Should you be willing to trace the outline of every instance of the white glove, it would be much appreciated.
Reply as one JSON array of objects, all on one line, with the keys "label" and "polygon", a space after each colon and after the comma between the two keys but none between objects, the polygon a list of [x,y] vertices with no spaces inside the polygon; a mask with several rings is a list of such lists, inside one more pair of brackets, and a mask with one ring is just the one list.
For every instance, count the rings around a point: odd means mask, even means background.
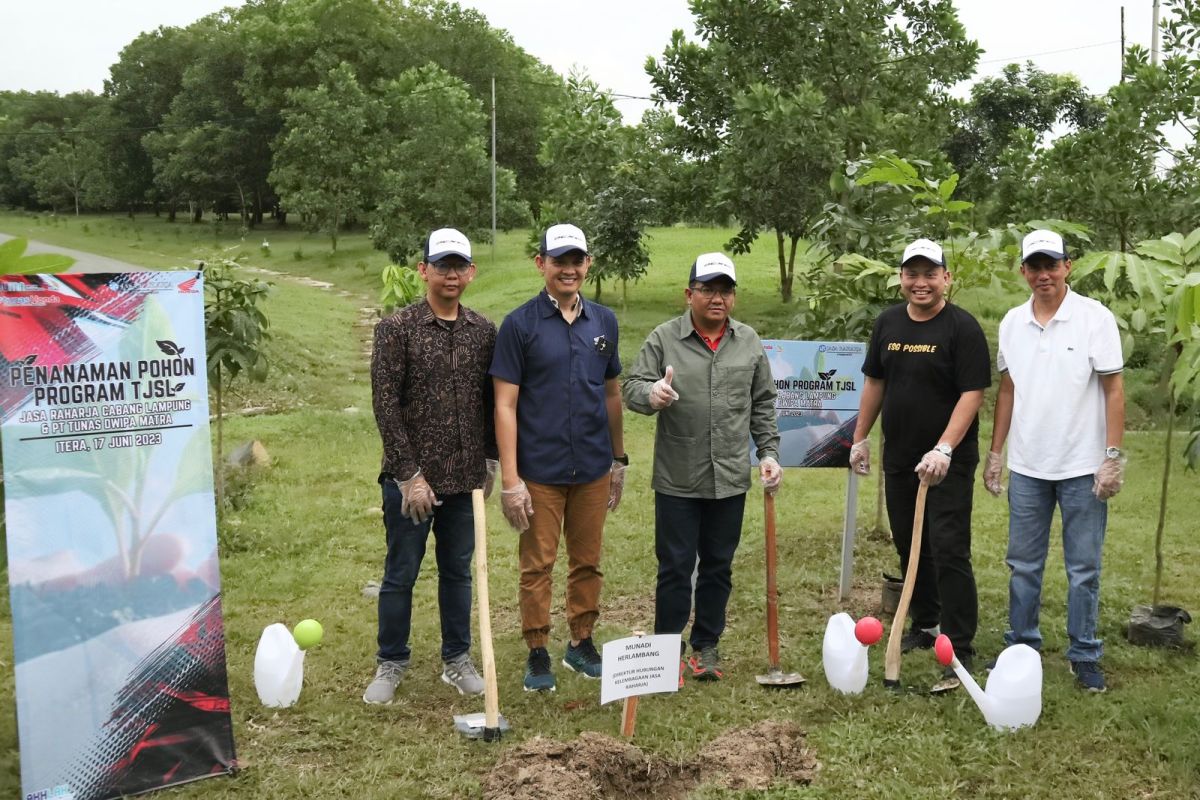
[{"label": "white glove", "polygon": [[621,501],[627,466],[616,461],[613,461],[610,472],[610,489],[607,509],[615,511]]},{"label": "white glove", "polygon": [[667,365],[665,371],[664,377],[653,384],[650,393],[649,402],[651,407],[656,410],[661,410],[679,399],[679,395],[671,386],[673,378],[673,366]]},{"label": "white glove", "polygon": [[769,494],[775,494],[781,484],[783,475],[782,468],[775,458],[769,456],[764,458],[760,462],[760,478],[765,492]]},{"label": "white glove", "polygon": [[925,454],[915,470],[921,480],[929,486],[935,486],[942,482],[946,475],[950,464],[951,458],[936,450],[931,450]]},{"label": "white glove", "polygon": [[864,439],[852,445],[849,456],[850,467],[859,475],[868,475],[870,472],[870,439]]},{"label": "white glove", "polygon": [[1104,501],[1116,495],[1122,487],[1123,483],[1124,467],[1127,459],[1123,458],[1106,458],[1094,476],[1093,492],[1098,499]]},{"label": "white glove", "polygon": [[523,532],[529,528],[530,524],[529,518],[534,514],[531,497],[524,482],[520,480],[517,485],[510,489],[503,489],[501,493],[502,510],[506,519],[514,529]]},{"label": "white glove", "polygon": [[984,484],[986,489],[994,496],[998,496],[1003,492],[1003,488],[1001,481],[1003,465],[1003,459],[1001,454],[991,450],[987,455],[985,464],[984,475]]},{"label": "white glove", "polygon": [[499,462],[495,459],[485,459],[485,465],[486,473],[483,488],[483,495],[485,500],[489,498],[494,489],[495,478],[499,468]]},{"label": "white glove", "polygon": [[419,470],[407,481],[396,481],[402,493],[401,513],[417,525],[424,523],[432,515],[434,507],[442,505]]}]

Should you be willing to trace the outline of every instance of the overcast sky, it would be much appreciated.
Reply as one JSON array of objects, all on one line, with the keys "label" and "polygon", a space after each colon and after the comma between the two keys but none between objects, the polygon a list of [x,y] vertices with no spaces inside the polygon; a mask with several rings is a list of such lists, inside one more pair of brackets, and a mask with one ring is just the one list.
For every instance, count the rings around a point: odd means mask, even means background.
[{"label": "overcast sky", "polygon": [[[227,0],[0,0],[0,28],[5,34],[0,54],[0,89],[98,91],[123,46],[141,32],[164,26],[182,26],[232,3]],[[642,67],[647,55],[661,55],[674,28],[693,34],[686,0],[468,0],[462,4],[480,9],[495,27],[507,29],[517,44],[563,74],[578,66],[609,91],[645,96],[651,89]],[[969,35],[985,49],[978,75],[994,74],[1011,61],[1031,60],[1046,71],[1075,73],[1092,92],[1103,92],[1119,78],[1120,8],[1126,7],[1126,41],[1150,46],[1152,0],[958,0],[957,8]],[[618,98],[618,105],[629,122],[635,122],[649,103]]]}]

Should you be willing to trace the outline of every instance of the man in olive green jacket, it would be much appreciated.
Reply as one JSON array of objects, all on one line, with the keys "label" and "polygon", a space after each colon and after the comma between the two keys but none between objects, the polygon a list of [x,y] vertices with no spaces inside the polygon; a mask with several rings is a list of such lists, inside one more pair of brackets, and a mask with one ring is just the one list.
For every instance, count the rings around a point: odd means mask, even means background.
[{"label": "man in olive green jacket", "polygon": [[757,332],[730,317],[736,298],[736,277],[733,262],[718,252],[701,255],[693,265],[685,295],[689,309],[680,317],[661,324],[649,335],[623,385],[627,408],[642,414],[658,414],[652,484],[655,491],[657,577],[655,633],[682,633],[691,612],[693,568],[699,567],[695,591],[695,618],[689,639],[694,651],[687,663],[696,679],[718,680],[723,677],[717,645],[724,629],[727,603],[732,589],[732,560],[740,539],[746,494],[751,484],[748,439],[753,439],[760,462],[760,477],[766,491],[774,493],[783,478],[778,459],[779,435],[774,406],[776,388]]}]

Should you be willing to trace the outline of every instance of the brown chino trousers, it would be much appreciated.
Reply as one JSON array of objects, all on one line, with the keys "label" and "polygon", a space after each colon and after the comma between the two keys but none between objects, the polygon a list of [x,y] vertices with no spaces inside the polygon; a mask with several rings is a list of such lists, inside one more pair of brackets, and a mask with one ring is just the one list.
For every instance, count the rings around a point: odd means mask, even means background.
[{"label": "brown chino trousers", "polygon": [[590,637],[599,612],[598,602],[603,580],[600,564],[603,531],[609,495],[610,478],[607,474],[593,482],[575,485],[549,485],[525,481],[534,507],[529,529],[521,534],[519,544],[519,562],[520,572],[519,595],[523,634],[529,648],[546,647],[549,635],[553,569],[556,560],[560,536],[565,538],[568,557],[566,608],[571,638],[578,640]]}]

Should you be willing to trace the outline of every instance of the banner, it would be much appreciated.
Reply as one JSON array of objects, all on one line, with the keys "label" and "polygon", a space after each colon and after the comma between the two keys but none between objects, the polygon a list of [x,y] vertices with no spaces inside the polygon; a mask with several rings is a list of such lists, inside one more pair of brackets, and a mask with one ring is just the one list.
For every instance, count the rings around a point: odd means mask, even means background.
[{"label": "banner", "polygon": [[202,277],[194,272],[140,273],[0,276],[0,380],[5,500],[22,791],[25,798],[111,799],[235,769],[220,600],[207,394]]},{"label": "banner", "polygon": [[849,457],[863,383],[862,367],[866,352],[865,343],[764,340],[763,344],[777,388],[776,409],[781,438],[780,459],[781,466],[818,467],[848,467]]}]

